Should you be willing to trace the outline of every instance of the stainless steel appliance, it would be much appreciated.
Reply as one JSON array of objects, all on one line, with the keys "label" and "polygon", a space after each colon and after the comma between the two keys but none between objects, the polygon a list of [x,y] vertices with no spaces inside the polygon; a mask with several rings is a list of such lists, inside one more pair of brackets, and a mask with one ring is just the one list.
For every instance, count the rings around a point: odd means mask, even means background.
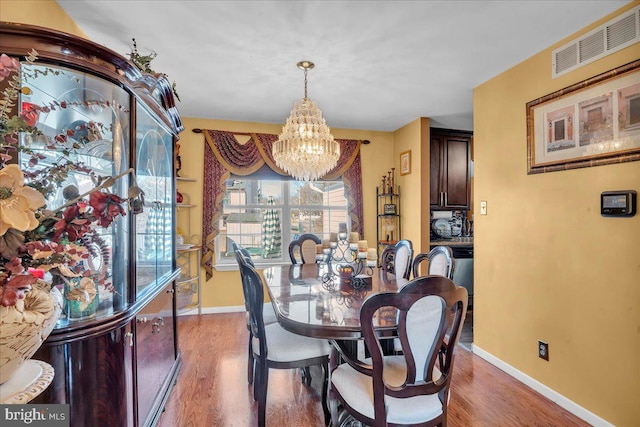
[{"label": "stainless steel appliance", "polygon": [[467,289],[469,296],[469,307],[473,307],[473,296],[474,292],[473,279],[474,279],[473,272],[473,255],[474,251],[473,247],[460,247],[451,245],[455,261],[455,265],[453,279],[454,283]]}]

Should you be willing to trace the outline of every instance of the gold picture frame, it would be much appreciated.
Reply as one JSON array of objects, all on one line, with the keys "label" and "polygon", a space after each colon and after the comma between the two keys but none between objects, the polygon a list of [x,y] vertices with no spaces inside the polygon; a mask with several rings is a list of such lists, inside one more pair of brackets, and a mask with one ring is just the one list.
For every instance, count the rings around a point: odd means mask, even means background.
[{"label": "gold picture frame", "polygon": [[632,62],[532,101],[526,103],[527,135],[527,174],[533,174],[640,160],[640,59]]},{"label": "gold picture frame", "polygon": [[411,173],[411,150],[408,150],[401,153],[400,154],[400,175],[406,175]]}]

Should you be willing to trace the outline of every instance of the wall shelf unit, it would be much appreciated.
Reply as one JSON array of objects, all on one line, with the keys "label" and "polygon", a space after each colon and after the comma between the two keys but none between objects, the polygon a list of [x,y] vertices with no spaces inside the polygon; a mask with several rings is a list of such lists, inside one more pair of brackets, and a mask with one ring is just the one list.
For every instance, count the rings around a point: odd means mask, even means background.
[{"label": "wall shelf unit", "polygon": [[177,288],[177,308],[179,314],[186,313],[196,309],[199,316],[201,313],[201,283],[200,270],[201,246],[192,246],[183,248],[178,247],[177,252],[177,266],[181,269],[181,273],[176,282]]},{"label": "wall shelf unit", "polygon": [[[197,314],[201,315],[201,301],[202,297],[201,290],[200,260],[202,255],[199,235],[192,234],[191,223],[191,209],[197,206],[191,202],[190,195],[186,192],[181,192],[182,202],[176,204],[177,229],[180,234],[176,237],[178,243],[176,253],[176,261],[181,273],[176,282],[177,304],[178,314],[188,314],[197,309]],[[198,182],[195,178],[176,176],[177,191],[188,189],[190,183]]]},{"label": "wall shelf unit", "polygon": [[401,238],[401,229],[400,194],[400,188],[398,185],[395,189],[391,189],[391,192],[381,192],[380,187],[376,187],[376,206],[377,210],[376,243],[378,260],[380,266],[380,257],[385,247],[391,245],[395,245]]}]

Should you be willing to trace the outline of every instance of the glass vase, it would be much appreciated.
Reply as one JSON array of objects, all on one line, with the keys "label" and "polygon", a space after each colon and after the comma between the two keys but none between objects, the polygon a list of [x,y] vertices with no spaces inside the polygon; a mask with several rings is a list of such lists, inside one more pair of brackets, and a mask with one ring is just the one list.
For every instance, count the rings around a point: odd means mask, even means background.
[{"label": "glass vase", "polygon": [[65,312],[68,320],[79,320],[91,318],[96,315],[99,303],[98,286],[91,277],[77,277],[75,278],[66,278],[64,286]]}]

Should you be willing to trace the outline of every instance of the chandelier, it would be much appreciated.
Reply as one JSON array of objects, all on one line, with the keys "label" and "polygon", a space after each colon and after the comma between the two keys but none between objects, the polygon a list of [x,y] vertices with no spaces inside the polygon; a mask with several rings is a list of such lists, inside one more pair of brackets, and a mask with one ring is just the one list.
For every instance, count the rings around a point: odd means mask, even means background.
[{"label": "chandelier", "polygon": [[296,102],[286,122],[278,139],[273,145],[273,157],[277,165],[297,180],[310,181],[319,179],[336,166],[340,153],[339,144],[334,140],[318,106],[307,97],[307,72],[315,66],[311,61],[302,61],[297,64],[298,68],[304,70],[304,98]]}]

